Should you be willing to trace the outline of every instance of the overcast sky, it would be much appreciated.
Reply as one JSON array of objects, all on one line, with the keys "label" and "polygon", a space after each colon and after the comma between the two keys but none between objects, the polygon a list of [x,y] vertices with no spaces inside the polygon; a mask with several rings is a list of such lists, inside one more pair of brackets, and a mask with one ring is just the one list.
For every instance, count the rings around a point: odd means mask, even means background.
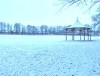
[{"label": "overcast sky", "polygon": [[12,24],[16,22],[17,22],[21,23],[25,25],[29,24],[33,25],[37,26],[35,25],[40,25],[44,24],[52,26],[57,25],[66,25],[73,24],[78,16],[80,21],[80,22],[84,24],[91,24],[91,14],[92,16],[95,12],[95,10],[93,9],[89,10],[91,11],[85,12],[85,11],[87,8],[87,6],[83,8],[82,6],[78,8],[79,7],[73,6],[67,9],[65,8],[61,10],[58,13],[58,11],[61,7],[62,6],[57,4],[59,4],[59,0],[0,0],[0,21],[9,22],[7,23],[12,23]]}]

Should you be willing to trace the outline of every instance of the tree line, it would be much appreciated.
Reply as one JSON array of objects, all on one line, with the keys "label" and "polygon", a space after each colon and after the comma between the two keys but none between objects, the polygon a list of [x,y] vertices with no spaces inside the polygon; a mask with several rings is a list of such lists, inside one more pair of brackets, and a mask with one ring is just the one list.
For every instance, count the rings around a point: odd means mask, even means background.
[{"label": "tree line", "polygon": [[65,31],[66,27],[67,26],[54,26],[56,27],[52,26],[42,25],[41,26],[27,25],[28,26],[23,25],[20,23],[15,23],[14,25],[8,24],[10,23],[0,22],[0,34],[17,34],[21,35],[19,34],[26,35],[40,35],[38,34],[43,35],[53,34],[58,35],[56,34],[61,35],[66,34],[66,29]]},{"label": "tree line", "polygon": [[[30,25],[26,25],[26,26],[20,23],[16,23],[13,25],[10,24],[5,22],[0,22],[0,34],[10,34],[14,35],[12,34],[26,35],[40,35],[38,34],[43,35],[48,35],[52,34],[57,35],[65,35],[66,33],[66,27],[68,27],[72,25],[60,26],[62,25],[56,26],[52,26],[44,25],[38,26]],[[93,24],[92,25],[86,24],[85,25],[85,26],[93,28],[91,29],[94,35],[99,35],[100,33],[100,13],[97,14],[91,17],[93,22]]]},{"label": "tree line", "polygon": [[[22,23],[15,23],[14,25],[8,24],[10,23],[0,22],[0,34],[9,34],[14,35],[12,34],[21,35],[52,35],[50,34],[57,35],[66,35],[66,27],[68,27],[72,25],[60,26],[62,25],[56,26],[51,26],[43,25],[39,26],[29,25],[25,25],[27,26],[20,24]],[[99,16],[100,18],[100,14],[96,15],[95,14],[92,18],[94,22],[95,21],[93,25],[85,24],[85,26],[93,28],[92,29],[92,33],[93,31],[94,35],[96,35],[100,33],[100,25],[99,24],[100,20]]]}]

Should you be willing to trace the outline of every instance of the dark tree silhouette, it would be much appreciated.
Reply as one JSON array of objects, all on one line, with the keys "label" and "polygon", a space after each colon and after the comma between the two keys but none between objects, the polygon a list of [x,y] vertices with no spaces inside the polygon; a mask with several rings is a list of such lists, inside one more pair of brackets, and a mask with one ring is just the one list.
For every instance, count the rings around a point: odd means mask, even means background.
[{"label": "dark tree silhouette", "polygon": [[49,30],[49,34],[56,34],[56,27],[50,27]]},{"label": "dark tree silhouette", "polygon": [[0,31],[1,33],[5,33],[6,31],[6,23],[4,22],[0,22]]},{"label": "dark tree silhouette", "polygon": [[92,18],[93,22],[97,25],[100,24],[100,13],[99,13],[96,15],[92,16]]},{"label": "dark tree silhouette", "polygon": [[31,25],[27,25],[27,33],[30,34],[36,34],[37,32],[37,28],[36,27]]},{"label": "dark tree silhouette", "polygon": [[12,30],[12,25],[8,24],[7,25],[7,33],[10,34]]},{"label": "dark tree silhouette", "polygon": [[94,35],[98,34],[99,32],[100,34],[100,13],[99,13],[96,15],[92,16],[92,19],[94,23],[93,26]]},{"label": "dark tree silhouette", "polygon": [[25,26],[23,24],[22,29],[22,34],[26,34]]},{"label": "dark tree silhouette", "polygon": [[61,34],[63,31],[63,27],[62,26],[58,26],[56,27],[57,31],[56,29],[57,34]]},{"label": "dark tree silhouette", "polygon": [[14,28],[14,32],[17,34],[19,34],[21,29],[21,24],[19,23],[15,23]]},{"label": "dark tree silhouette", "polygon": [[41,25],[40,29],[42,34],[47,34],[48,32],[48,26],[46,25]]},{"label": "dark tree silhouette", "polygon": [[33,34],[37,34],[38,33],[38,29],[34,26],[32,26],[33,30]]},{"label": "dark tree silhouette", "polygon": [[26,30],[27,28],[27,33],[30,34],[32,34],[32,26],[31,25],[27,25]]}]

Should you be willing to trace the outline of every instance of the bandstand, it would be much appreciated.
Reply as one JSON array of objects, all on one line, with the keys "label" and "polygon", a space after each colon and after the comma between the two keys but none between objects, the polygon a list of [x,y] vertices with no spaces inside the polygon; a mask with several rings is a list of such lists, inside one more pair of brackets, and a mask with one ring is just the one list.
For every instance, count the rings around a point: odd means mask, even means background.
[{"label": "bandstand", "polygon": [[[75,36],[77,36],[77,34],[80,38],[81,41],[83,36],[83,40],[85,41],[86,40],[91,41],[91,27],[85,26],[79,22],[78,17],[76,21],[73,25],[72,25],[66,28],[66,40],[68,40],[68,35],[72,35],[72,40],[75,40]],[[87,40],[86,38],[87,35]]]}]

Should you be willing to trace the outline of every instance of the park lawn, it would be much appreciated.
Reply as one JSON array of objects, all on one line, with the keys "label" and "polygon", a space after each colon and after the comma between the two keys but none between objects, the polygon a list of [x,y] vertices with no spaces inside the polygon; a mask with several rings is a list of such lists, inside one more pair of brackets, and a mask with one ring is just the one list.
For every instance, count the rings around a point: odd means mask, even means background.
[{"label": "park lawn", "polygon": [[[92,41],[78,41],[80,40],[71,41],[71,36],[67,42],[65,36],[61,35],[0,35],[0,76],[100,76],[100,37],[92,37]],[[77,39],[80,37],[76,36],[76,40]]]}]

